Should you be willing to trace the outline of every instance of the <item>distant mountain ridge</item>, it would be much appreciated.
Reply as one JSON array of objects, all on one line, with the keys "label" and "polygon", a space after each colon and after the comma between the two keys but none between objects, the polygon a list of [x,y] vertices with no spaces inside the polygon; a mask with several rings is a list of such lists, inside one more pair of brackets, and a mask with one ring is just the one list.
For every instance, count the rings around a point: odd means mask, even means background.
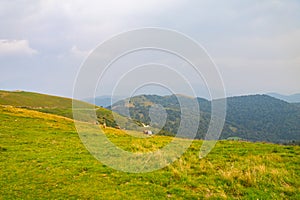
[{"label": "distant mountain ridge", "polygon": [[[221,139],[236,137],[252,141],[265,141],[279,143],[294,140],[300,140],[300,107],[266,95],[250,95],[248,96],[231,97],[227,98],[227,113],[226,120],[222,134]],[[163,130],[173,133],[176,133],[180,124],[180,106],[177,97],[183,99],[187,102],[191,100],[182,96],[179,97],[175,95],[168,96],[148,95],[133,96],[129,101],[130,105],[124,103],[129,100],[122,100],[112,105],[109,109],[122,114],[122,111],[126,106],[132,118],[147,124],[151,123],[151,118],[149,115],[149,110],[151,106],[159,104],[166,110],[168,116]],[[211,106],[211,102],[202,98],[197,98],[201,112],[199,127],[196,138],[203,139],[207,130],[210,119]],[[191,113],[190,120],[195,120],[195,117]]]},{"label": "distant mountain ridge", "polygon": [[[108,107],[117,102],[120,100],[127,98],[124,96],[116,96],[112,98],[111,96],[107,95],[102,95],[104,96],[99,96],[87,98],[82,100],[82,101],[97,105],[98,106],[104,107]],[[300,93],[295,94],[291,95],[284,95],[277,93],[268,93],[264,94],[275,98],[281,100],[285,101],[289,103],[300,103]],[[183,95],[177,94],[184,97],[186,96],[184,95]],[[248,95],[244,95],[242,96],[246,96]],[[233,96],[231,97],[235,97],[237,96]],[[206,98],[201,98],[204,99]],[[187,95],[186,97],[188,97]],[[199,96],[198,98],[200,98]]]},{"label": "distant mountain ridge", "polygon": [[102,96],[98,96],[93,98],[93,97],[82,99],[82,101],[97,105],[98,106],[104,107],[108,107],[113,104],[120,100],[124,99],[126,97],[122,96],[118,96],[112,97],[108,95],[104,95]]},{"label": "distant mountain ridge", "polygon": [[269,93],[266,95],[268,95],[275,98],[286,101],[286,102],[291,103],[300,103],[300,93],[291,95],[284,95],[276,93]]}]

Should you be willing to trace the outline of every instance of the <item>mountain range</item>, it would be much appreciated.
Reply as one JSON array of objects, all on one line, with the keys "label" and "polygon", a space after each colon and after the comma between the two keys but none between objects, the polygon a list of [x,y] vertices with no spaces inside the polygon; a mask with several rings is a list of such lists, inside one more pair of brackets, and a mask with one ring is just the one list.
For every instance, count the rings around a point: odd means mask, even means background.
[{"label": "mountain range", "polygon": [[98,96],[94,98],[92,97],[83,99],[82,101],[97,105],[97,106],[106,107],[107,107],[118,101],[127,98],[123,96],[114,96],[112,99],[112,97],[108,95],[104,95],[102,96]]},{"label": "mountain range", "polygon": [[271,96],[278,99],[283,100],[290,103],[300,103],[300,93],[291,95],[286,95],[275,93],[268,93],[267,95]]},{"label": "mountain range", "polygon": [[[293,140],[300,140],[300,107],[294,104],[283,101],[267,95],[251,95],[247,96],[231,97],[227,98],[227,107],[225,124],[220,139],[235,138],[252,141],[261,141],[281,143]],[[124,110],[129,110],[128,117],[146,124],[150,124],[154,127],[158,125],[157,123],[153,123],[153,116],[151,119],[151,109],[159,104],[164,109],[167,116],[163,127],[157,127],[162,129],[161,134],[175,134],[180,126],[181,112],[178,98],[187,102],[192,102],[191,98],[180,95],[161,96],[153,95],[141,95],[124,100],[119,101],[108,108],[114,111],[124,115]],[[201,98],[197,98],[200,108],[200,115],[199,126],[196,138],[203,139],[207,131],[211,115],[211,101]],[[189,112],[191,113],[189,117],[190,121],[196,120],[196,116],[193,113],[193,107],[189,107]],[[161,116],[155,117],[158,118],[162,118]]]},{"label": "mountain range", "polygon": [[[160,96],[156,95],[139,95],[129,99],[121,100],[106,108],[101,107],[77,100],[73,100],[78,106],[96,110],[96,119],[84,113],[79,120],[91,123],[105,124],[110,127],[141,131],[145,129],[151,129],[154,133],[164,135],[175,135],[180,127],[181,117],[181,109],[178,99],[185,102],[190,107],[187,107],[189,123],[199,120],[199,126],[197,132],[196,139],[202,139],[205,137],[211,117],[211,101],[201,98],[196,99],[200,106],[200,120],[195,114],[193,107],[193,102],[195,99],[181,95]],[[227,108],[226,119],[220,139],[236,138],[244,140],[255,141],[263,141],[277,143],[287,143],[293,141],[300,141],[300,103],[291,103],[266,95],[250,95],[248,96],[231,97],[227,98]],[[0,91],[0,105],[18,107],[20,108],[58,115],[68,118],[73,119],[72,103],[72,99],[30,92],[18,91],[11,92],[7,91]],[[129,109],[129,113],[123,112]]]}]

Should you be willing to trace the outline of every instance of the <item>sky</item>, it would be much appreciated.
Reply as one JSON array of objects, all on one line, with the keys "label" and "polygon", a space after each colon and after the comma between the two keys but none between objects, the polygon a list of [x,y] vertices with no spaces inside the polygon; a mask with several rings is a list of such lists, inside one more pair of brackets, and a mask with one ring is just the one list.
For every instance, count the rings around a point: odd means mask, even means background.
[{"label": "sky", "polygon": [[[72,97],[76,78],[82,64],[92,51],[100,44],[117,34],[135,29],[147,27],[155,27],[174,30],[186,35],[203,46],[217,67],[223,81],[227,96],[274,92],[285,94],[300,93],[300,0],[246,0],[242,1],[236,0],[221,1],[215,0],[206,1],[196,0],[152,0],[98,1],[68,0],[64,1],[50,0],[37,1],[33,0],[0,0],[0,90],[24,90],[63,96]],[[111,75],[108,74],[103,84],[107,86],[105,90],[98,89],[95,95],[103,95],[109,92],[107,88],[112,88],[116,85],[109,80],[125,64],[133,65],[151,62],[151,58],[156,62],[162,62],[169,56],[162,54],[155,56],[154,52],[149,51],[131,56],[129,60],[124,59],[121,63],[115,65]],[[195,84],[197,96],[208,96],[207,89],[202,89],[203,81],[199,80],[199,85]],[[187,77],[191,76],[191,82],[197,82],[192,73],[186,70]],[[163,94],[166,90],[159,88],[155,89]],[[143,87],[140,91],[146,92],[148,90]],[[177,84],[180,89],[181,84]]]}]

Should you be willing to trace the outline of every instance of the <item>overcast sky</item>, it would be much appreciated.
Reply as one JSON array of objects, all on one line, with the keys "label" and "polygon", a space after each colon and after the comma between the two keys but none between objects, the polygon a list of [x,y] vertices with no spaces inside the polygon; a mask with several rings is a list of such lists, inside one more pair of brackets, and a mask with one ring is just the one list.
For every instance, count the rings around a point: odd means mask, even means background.
[{"label": "overcast sky", "polygon": [[[81,64],[89,53],[100,43],[118,33],[133,29],[145,27],[158,27],[176,30],[194,39],[205,48],[218,67],[224,82],[227,95],[235,95],[274,92],[286,94],[300,93],[300,1],[296,0],[269,1],[259,0],[231,0],[223,1],[213,0],[205,1],[193,0],[189,1],[177,0],[159,0],[93,1],[73,0],[67,1],[45,0],[41,1],[31,0],[22,1],[0,0],[0,89],[8,90],[25,90],[71,97],[75,78]],[[205,96],[200,88],[197,96]]]}]

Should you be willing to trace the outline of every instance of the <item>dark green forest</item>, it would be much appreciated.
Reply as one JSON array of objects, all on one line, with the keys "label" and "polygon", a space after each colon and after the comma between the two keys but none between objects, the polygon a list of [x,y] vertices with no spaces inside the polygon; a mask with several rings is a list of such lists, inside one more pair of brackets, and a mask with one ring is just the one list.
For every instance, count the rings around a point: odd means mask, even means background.
[{"label": "dark green forest", "polygon": [[[248,96],[231,97],[227,98],[227,106],[226,121],[220,139],[225,139],[233,137],[251,141],[262,141],[278,143],[285,143],[300,140],[300,109],[299,104],[286,102],[266,95],[250,95]],[[164,108],[167,115],[165,124],[159,134],[163,134],[172,135],[176,134],[180,125],[181,117],[181,110],[179,100],[189,106],[190,101],[189,114],[190,121],[193,121],[197,119],[196,115],[194,114],[192,105],[193,99],[180,95],[161,96],[155,95],[141,95],[117,102],[108,108],[123,115],[124,114],[123,110],[129,109],[130,117],[135,120],[140,121],[146,124],[151,124],[151,115],[148,113],[152,106],[156,105],[160,105]],[[211,102],[202,98],[196,98],[200,108],[200,115],[199,126],[196,138],[199,139],[203,139],[207,131],[211,116]],[[155,127],[155,123],[151,125]]]}]

